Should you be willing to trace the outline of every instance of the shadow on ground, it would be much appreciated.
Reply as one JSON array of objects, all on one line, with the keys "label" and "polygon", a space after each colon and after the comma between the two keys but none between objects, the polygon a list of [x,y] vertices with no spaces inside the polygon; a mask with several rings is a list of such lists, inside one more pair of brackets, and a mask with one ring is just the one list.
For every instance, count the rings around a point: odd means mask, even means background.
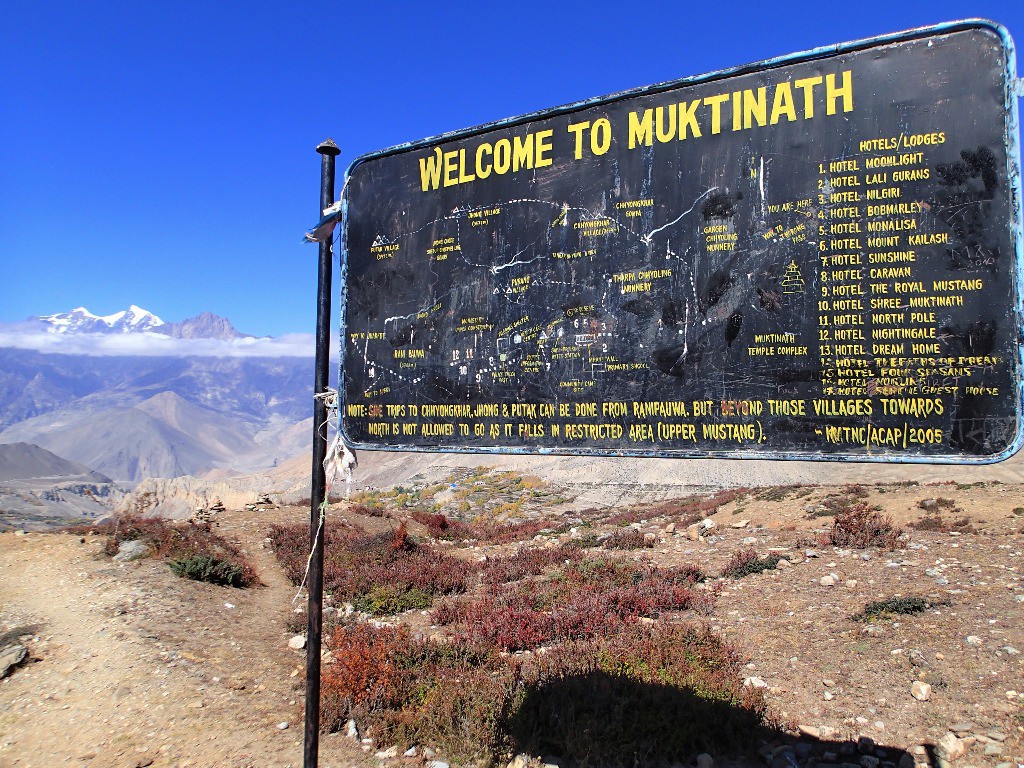
[{"label": "shadow on ground", "polygon": [[856,741],[825,740],[809,734],[792,735],[765,719],[762,706],[705,698],[679,680],[654,685],[599,670],[532,685],[508,724],[516,754],[542,755],[563,765],[607,767],[691,765],[699,754],[709,753],[718,764],[758,764],[778,768],[798,768],[809,765],[857,768],[914,768],[914,758],[901,748],[878,745],[865,736]]}]

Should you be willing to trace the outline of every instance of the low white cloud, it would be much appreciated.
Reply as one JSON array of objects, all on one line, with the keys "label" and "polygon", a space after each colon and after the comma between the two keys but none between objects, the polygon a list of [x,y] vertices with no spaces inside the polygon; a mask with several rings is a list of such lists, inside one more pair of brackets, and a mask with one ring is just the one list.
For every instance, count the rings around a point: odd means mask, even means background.
[{"label": "low white cloud", "polygon": [[[286,357],[314,357],[315,337],[311,334],[293,334],[276,337],[228,339],[178,339],[150,332],[119,334],[55,334],[22,325],[0,326],[0,348],[13,348],[37,351],[41,353],[98,356],[233,357],[273,358]],[[336,356],[337,344],[332,339],[331,355]]]}]

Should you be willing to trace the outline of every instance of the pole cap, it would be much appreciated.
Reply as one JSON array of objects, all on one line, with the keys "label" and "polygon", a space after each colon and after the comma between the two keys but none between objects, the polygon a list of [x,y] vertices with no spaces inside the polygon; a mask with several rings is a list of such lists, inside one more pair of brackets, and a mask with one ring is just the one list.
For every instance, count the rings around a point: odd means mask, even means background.
[{"label": "pole cap", "polygon": [[341,154],[341,151],[332,139],[330,138],[321,143],[316,147],[316,151],[322,155],[337,156]]}]

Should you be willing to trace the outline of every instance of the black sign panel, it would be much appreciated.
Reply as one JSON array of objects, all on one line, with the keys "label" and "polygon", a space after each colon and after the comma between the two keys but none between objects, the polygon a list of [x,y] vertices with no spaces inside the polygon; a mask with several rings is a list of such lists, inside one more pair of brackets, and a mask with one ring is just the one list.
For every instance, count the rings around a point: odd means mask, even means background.
[{"label": "black sign panel", "polygon": [[984,461],[1007,457],[1021,440],[1016,142],[1005,31],[986,24],[963,23],[809,54],[534,115],[360,158],[349,171],[345,198],[344,433],[354,445],[371,448],[924,461]]}]

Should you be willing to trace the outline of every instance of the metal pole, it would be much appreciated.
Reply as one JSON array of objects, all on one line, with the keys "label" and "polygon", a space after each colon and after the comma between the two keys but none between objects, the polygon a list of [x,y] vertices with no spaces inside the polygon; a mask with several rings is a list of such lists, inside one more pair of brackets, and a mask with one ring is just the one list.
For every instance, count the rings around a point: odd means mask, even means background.
[{"label": "metal pole", "polygon": [[[314,430],[313,441],[310,534],[311,557],[308,580],[308,603],[304,748],[304,768],[317,768],[318,764],[323,580],[324,537],[326,532],[320,529],[320,510],[325,498],[326,475],[323,465],[327,450],[326,429],[321,429],[328,417],[326,402],[321,398],[315,398],[313,413]],[[319,395],[326,391],[329,381],[332,263],[332,238],[328,237],[319,247],[314,394]],[[335,185],[335,159],[341,152],[333,141],[329,138],[315,148],[321,157],[320,211],[334,203]]]}]

